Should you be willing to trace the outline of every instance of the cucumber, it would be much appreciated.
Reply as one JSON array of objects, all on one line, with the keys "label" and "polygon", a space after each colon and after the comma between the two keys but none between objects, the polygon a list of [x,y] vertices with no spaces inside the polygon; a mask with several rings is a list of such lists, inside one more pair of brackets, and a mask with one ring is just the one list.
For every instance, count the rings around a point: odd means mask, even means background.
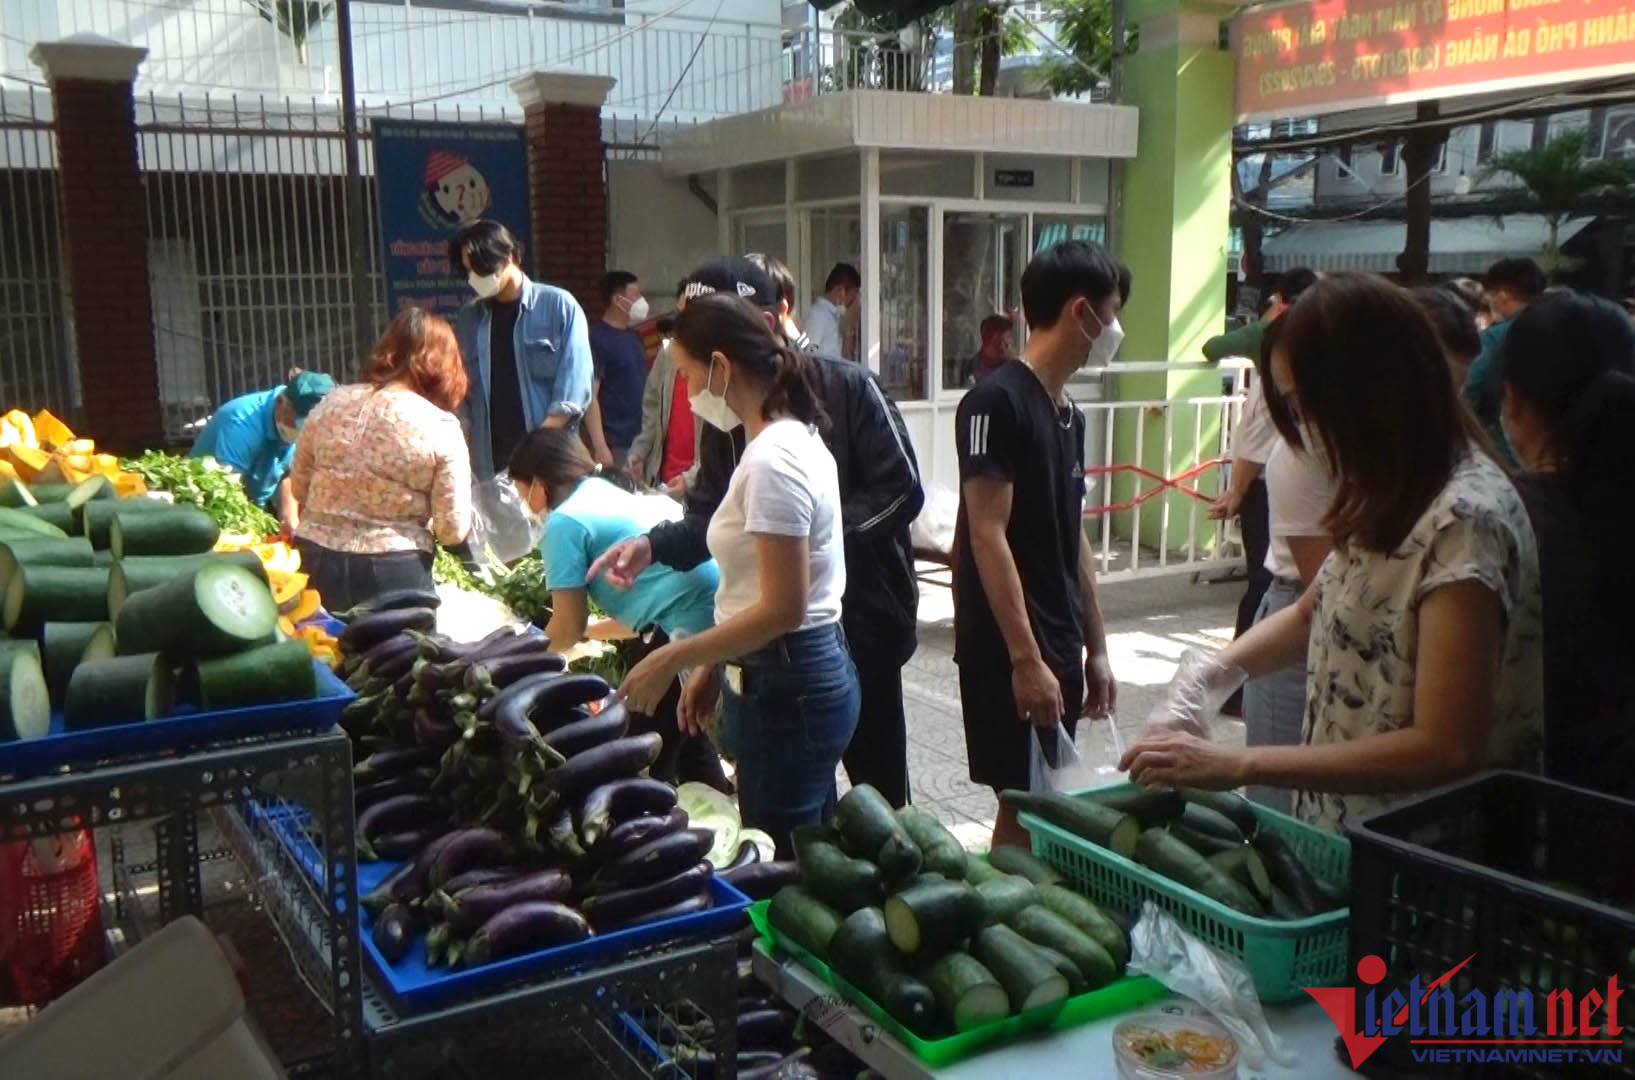
[{"label": "cucumber", "polygon": [[81,533],[79,525],[84,506],[93,500],[113,500],[117,498],[117,492],[112,482],[105,476],[98,474],[89,477],[74,486],[63,500],[63,504],[69,509],[75,524],[74,532]]},{"label": "cucumber", "polygon": [[906,956],[937,956],[967,940],[984,922],[987,907],[979,894],[968,883],[932,878],[915,884],[887,898],[884,905],[884,914],[889,935],[894,946]]},{"label": "cucumber", "polygon": [[831,939],[830,956],[834,970],[873,999],[889,1014],[917,1034],[929,1030],[936,1014],[935,998],[930,988],[904,971],[900,957],[891,943],[882,909],[866,906],[854,912],[843,921]]},{"label": "cucumber", "polygon": [[14,643],[13,647],[0,650],[0,731],[0,742],[41,738],[49,734],[51,719],[51,699],[38,652],[30,647],[33,643]]},{"label": "cucumber", "polygon": [[109,527],[109,547],[117,560],[132,555],[182,555],[210,552],[220,537],[220,529],[206,512],[192,507],[175,507],[165,513],[116,511]]},{"label": "cucumber", "polygon": [[779,890],[768,904],[767,917],[769,923],[821,960],[828,961],[831,942],[843,919],[835,910],[824,904],[803,887],[796,885],[788,885]]},{"label": "cucumber", "polygon": [[921,977],[932,990],[943,1018],[958,1032],[964,1032],[1005,1018],[1009,1012],[1009,1002],[1003,987],[981,963],[965,952],[952,950],[920,970]]},{"label": "cucumber", "polygon": [[1210,791],[1192,788],[1182,788],[1181,793],[1188,804],[1202,806],[1230,820],[1246,838],[1252,838],[1259,829],[1259,819],[1250,801],[1235,792],[1227,791]]},{"label": "cucumber", "polygon": [[1076,798],[1055,792],[1027,792],[1009,789],[1001,792],[1000,802],[1021,812],[1028,812],[1085,840],[1127,857],[1133,853],[1140,834],[1140,826],[1135,817],[1106,807],[1092,800]]},{"label": "cucumber", "polygon": [[812,895],[846,915],[880,902],[883,891],[880,871],[873,863],[848,856],[835,844],[813,833],[828,831],[819,827],[804,827],[797,830],[793,840],[804,883]]},{"label": "cucumber", "polygon": [[209,711],[242,706],[311,699],[318,693],[311,654],[303,641],[284,641],[231,655],[197,662],[196,674],[199,706]]},{"label": "cucumber", "polygon": [[894,882],[906,881],[920,872],[923,864],[922,854],[896,816],[889,803],[872,785],[862,784],[851,789],[836,804],[832,824],[852,849],[875,862],[888,880]]},{"label": "cucumber", "polygon": [[1166,829],[1170,834],[1201,855],[1208,857],[1242,847],[1244,842],[1240,839],[1229,839],[1193,828],[1178,820],[1170,824]]},{"label": "cucumber", "polygon": [[1178,817],[1184,812],[1186,800],[1177,789],[1165,787],[1152,787],[1094,796],[1095,801],[1112,809],[1134,816],[1143,828],[1166,824]]},{"label": "cucumber", "polygon": [[1224,840],[1241,843],[1247,840],[1246,836],[1231,819],[1206,805],[1189,802],[1178,821],[1189,829]]},{"label": "cucumber", "polygon": [[7,631],[14,636],[36,636],[46,621],[79,622],[101,622],[106,613],[107,570],[93,567],[67,567],[47,565],[25,565],[10,579],[5,592],[5,622]]},{"label": "cucumber", "polygon": [[31,485],[31,489],[35,504],[40,504],[64,501],[72,491],[74,486],[65,482],[59,483],[38,483]]},{"label": "cucumber", "polygon": [[1248,889],[1220,872],[1201,855],[1181,841],[1161,829],[1149,829],[1141,832],[1135,856],[1137,861],[1187,887],[1247,915],[1262,917],[1266,914],[1264,907]]},{"label": "cucumber", "polygon": [[975,887],[984,905],[984,923],[988,925],[1008,921],[1020,910],[1037,902],[1036,887],[1026,879],[1016,875],[1002,874],[998,877],[984,882]]},{"label": "cucumber", "polygon": [[974,958],[993,974],[1006,992],[1012,1014],[1059,1003],[1068,996],[1068,981],[1029,942],[1007,925],[997,924],[986,927],[973,938],[970,952]]},{"label": "cucumber", "polygon": [[74,512],[63,502],[42,502],[36,506],[21,508],[12,512],[18,514],[27,515],[62,532],[66,536],[76,535],[76,522]]},{"label": "cucumber", "polygon": [[908,804],[896,811],[898,819],[909,836],[922,853],[924,869],[942,874],[949,879],[965,878],[967,861],[966,854],[959,840],[928,811]]},{"label": "cucumber", "polygon": [[1246,843],[1237,847],[1208,856],[1208,861],[1224,874],[1237,880],[1248,887],[1263,901],[1270,900],[1271,880],[1265,864],[1258,852],[1250,844]]},{"label": "cucumber", "polygon": [[991,865],[1002,872],[1023,877],[1036,885],[1060,883],[1063,879],[1058,872],[1028,851],[1016,846],[1003,845],[992,848],[987,859]]},{"label": "cucumber", "polygon": [[84,538],[54,538],[39,536],[0,539],[0,588],[8,584],[20,565],[49,565],[79,567],[88,567],[94,565],[94,553]]},{"label": "cucumber", "polygon": [[20,479],[13,477],[0,481],[0,508],[19,508],[37,505],[39,500],[33,493],[29,485]]},{"label": "cucumber", "polygon": [[70,679],[63,710],[65,729],[73,731],[153,719],[169,714],[173,705],[173,683],[169,664],[156,653],[82,662],[74,671]]},{"label": "cucumber", "polygon": [[1274,917],[1287,920],[1298,920],[1310,917],[1313,913],[1308,911],[1295,902],[1291,896],[1275,883],[1272,887],[1268,903]]},{"label": "cucumber", "polygon": [[12,533],[46,536],[62,539],[68,537],[68,532],[32,513],[38,507],[26,508],[0,508],[0,527]]},{"label": "cucumber", "polygon": [[115,514],[158,513],[168,513],[177,509],[176,504],[168,501],[143,497],[133,497],[116,500],[97,500],[86,505],[82,510],[80,518],[83,533],[94,549],[105,550],[109,547],[111,526]]},{"label": "cucumber", "polygon": [[967,852],[965,859],[965,879],[973,885],[977,885],[1006,876],[1003,872],[992,866],[985,856]]},{"label": "cucumber", "polygon": [[1071,922],[1041,904],[1022,909],[1009,924],[1020,934],[1036,944],[1050,948],[1068,957],[1082,974],[1088,989],[1096,989],[1109,983],[1118,977],[1120,967],[1098,941],[1081,931]]},{"label": "cucumber", "polygon": [[129,595],[163,585],[174,578],[194,571],[212,560],[231,562],[249,569],[264,581],[268,580],[264,564],[252,550],[179,556],[131,556],[116,561],[109,573],[107,603],[109,619],[115,619]]},{"label": "cucumber", "polygon": [[1313,915],[1346,906],[1347,898],[1343,893],[1321,882],[1306,869],[1280,834],[1270,828],[1258,833],[1252,843],[1262,857],[1273,884],[1282,889],[1296,905]]},{"label": "cucumber", "polygon": [[[112,648],[111,626],[105,622],[48,622],[43,625],[40,639],[42,665],[52,704],[60,706],[64,700],[72,671],[85,659],[88,647],[95,641],[101,642],[104,648]],[[113,652],[104,655],[100,647],[94,659],[102,659]]]},{"label": "cucumber", "polygon": [[127,597],[115,625],[120,652],[129,654],[160,650],[177,657],[207,658],[240,651],[270,640],[276,631],[278,608],[268,587],[258,576],[236,563],[211,560],[192,573],[172,579],[169,583]]},{"label": "cucumber", "polygon": [[1030,943],[1038,953],[1048,961],[1067,982],[1069,997],[1076,996],[1093,989],[1078,966],[1064,954],[1030,939]]},{"label": "cucumber", "polygon": [[1129,949],[1127,936],[1118,924],[1087,898],[1061,885],[1037,886],[1038,903],[1065,919],[1099,944],[1110,956],[1118,970],[1122,970],[1128,961]]}]

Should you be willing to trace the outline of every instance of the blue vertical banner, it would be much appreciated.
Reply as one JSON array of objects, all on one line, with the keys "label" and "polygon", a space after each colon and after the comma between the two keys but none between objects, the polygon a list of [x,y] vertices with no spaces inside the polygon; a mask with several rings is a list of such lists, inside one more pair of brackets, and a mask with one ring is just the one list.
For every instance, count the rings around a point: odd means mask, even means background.
[{"label": "blue vertical banner", "polygon": [[376,119],[372,126],[378,209],[388,313],[395,314],[407,306],[421,306],[449,317],[473,296],[464,267],[449,265],[446,244],[457,228],[484,217],[502,222],[526,249],[531,236],[530,208],[525,133],[520,125]]}]

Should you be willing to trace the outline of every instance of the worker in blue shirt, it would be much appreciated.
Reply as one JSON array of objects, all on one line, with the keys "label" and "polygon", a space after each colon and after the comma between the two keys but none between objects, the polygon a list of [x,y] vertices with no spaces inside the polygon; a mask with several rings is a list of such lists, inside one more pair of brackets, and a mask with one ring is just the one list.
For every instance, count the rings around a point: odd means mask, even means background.
[{"label": "worker in blue shirt", "polygon": [[287,479],[297,435],[307,415],[336,386],[332,377],[316,372],[296,371],[285,385],[235,398],[220,407],[199,434],[189,454],[194,457],[210,456],[239,473],[249,500],[275,514],[286,528],[292,530],[299,524],[299,510]]}]

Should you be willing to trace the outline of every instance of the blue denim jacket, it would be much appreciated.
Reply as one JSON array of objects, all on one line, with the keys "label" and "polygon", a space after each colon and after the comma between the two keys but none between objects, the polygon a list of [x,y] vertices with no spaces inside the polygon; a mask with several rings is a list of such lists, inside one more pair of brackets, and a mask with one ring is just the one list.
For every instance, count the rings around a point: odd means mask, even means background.
[{"label": "blue denim jacket", "polygon": [[[526,429],[533,430],[550,415],[567,415],[577,420],[588,408],[592,391],[593,371],[586,316],[573,296],[564,290],[525,278],[513,342]],[[474,300],[457,313],[454,327],[470,384],[459,414],[470,447],[472,470],[479,481],[491,478],[502,464],[493,462],[489,404],[491,307],[486,301]]]}]

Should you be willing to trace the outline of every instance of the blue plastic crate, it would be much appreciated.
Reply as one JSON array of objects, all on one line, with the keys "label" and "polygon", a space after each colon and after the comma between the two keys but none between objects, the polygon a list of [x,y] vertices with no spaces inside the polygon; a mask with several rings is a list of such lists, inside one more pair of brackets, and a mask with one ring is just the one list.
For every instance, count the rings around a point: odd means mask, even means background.
[{"label": "blue plastic crate", "polygon": [[342,711],[356,696],[326,665],[315,659],[313,663],[317,682],[316,698],[212,711],[183,706],[170,716],[74,732],[64,730],[62,714],[54,711],[50,734],[38,739],[0,743],[0,777],[18,779],[53,771],[61,767],[124,758],[184,752],[243,737],[279,734],[303,734],[326,731],[335,726]]}]

